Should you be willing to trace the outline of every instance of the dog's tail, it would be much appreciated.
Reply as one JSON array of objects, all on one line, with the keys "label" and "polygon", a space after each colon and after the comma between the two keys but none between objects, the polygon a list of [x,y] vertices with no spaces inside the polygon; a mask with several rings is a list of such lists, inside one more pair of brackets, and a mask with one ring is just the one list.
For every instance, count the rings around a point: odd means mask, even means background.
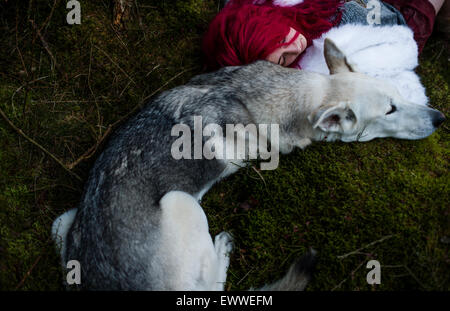
[{"label": "dog's tail", "polygon": [[67,234],[74,221],[77,211],[76,207],[68,211],[56,218],[53,223],[51,233],[52,237],[58,248],[60,253],[63,264],[65,262],[66,244],[66,240]]},{"label": "dog's tail", "polygon": [[268,291],[302,291],[306,286],[310,280],[317,260],[316,257],[317,252],[312,249],[309,252],[298,259],[293,263],[284,277],[277,281],[271,284],[262,287],[255,290]]}]

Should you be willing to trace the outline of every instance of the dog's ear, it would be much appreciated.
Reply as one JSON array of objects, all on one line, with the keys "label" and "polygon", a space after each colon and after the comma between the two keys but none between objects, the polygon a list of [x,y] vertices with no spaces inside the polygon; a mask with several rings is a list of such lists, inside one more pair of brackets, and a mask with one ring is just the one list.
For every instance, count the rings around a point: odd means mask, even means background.
[{"label": "dog's ear", "polygon": [[354,116],[353,112],[347,108],[346,103],[342,102],[336,105],[319,108],[316,112],[309,115],[308,119],[313,126],[313,128],[319,127],[322,131],[329,132],[341,132],[342,130],[341,125],[345,118],[349,119],[349,114]]},{"label": "dog's ear", "polygon": [[347,59],[343,53],[335,44],[330,38],[326,38],[324,44],[324,56],[331,75],[332,74],[347,72],[356,72],[354,67],[348,63]]}]

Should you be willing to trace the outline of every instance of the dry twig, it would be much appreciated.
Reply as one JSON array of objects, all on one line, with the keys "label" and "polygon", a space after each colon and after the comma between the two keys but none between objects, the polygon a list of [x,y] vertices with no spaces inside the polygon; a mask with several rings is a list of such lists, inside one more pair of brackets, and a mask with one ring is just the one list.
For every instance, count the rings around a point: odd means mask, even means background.
[{"label": "dry twig", "polygon": [[23,278],[20,282],[16,287],[15,290],[16,290],[20,289],[23,285],[25,281],[30,275],[32,271],[35,267],[41,258],[42,256],[40,255],[35,261],[32,266],[27,272]]},{"label": "dry twig", "polygon": [[343,259],[351,255],[357,254],[361,254],[361,252],[360,251],[364,249],[374,245],[382,242],[395,236],[396,235],[389,235],[370,243],[364,246],[363,247],[351,252],[337,257],[339,259]]},{"label": "dry twig", "polygon": [[80,181],[82,181],[81,177],[80,177],[75,173],[73,172],[64,165],[61,160],[60,160],[55,156],[38,143],[28,136],[19,128],[14,125],[8,118],[1,108],[0,109],[0,114],[3,118],[13,129],[27,140],[40,149],[54,160],[65,170]]},{"label": "dry twig", "polygon": [[50,49],[48,44],[42,35],[40,31],[34,21],[35,20],[30,20],[34,29],[35,29],[37,34],[41,40],[43,46],[49,55],[52,61],[52,69],[58,66],[57,65],[56,59]]},{"label": "dry twig", "polygon": [[81,162],[88,159],[94,155],[98,148],[109,136],[113,129],[126,120],[141,107],[144,102],[158,92],[173,80],[182,74],[189,71],[194,68],[188,68],[179,73],[170,79],[160,87],[149,95],[145,97],[142,101],[130,110],[127,114],[117,121],[112,124],[110,124],[104,134],[97,141],[94,145],[90,148],[80,157],[75,161],[67,165],[68,169],[72,169],[76,166]]}]

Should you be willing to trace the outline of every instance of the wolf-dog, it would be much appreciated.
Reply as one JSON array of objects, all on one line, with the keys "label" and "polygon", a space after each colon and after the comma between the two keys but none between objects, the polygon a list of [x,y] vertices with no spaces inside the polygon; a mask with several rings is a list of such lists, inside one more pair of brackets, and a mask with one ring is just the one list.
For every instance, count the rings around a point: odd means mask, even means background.
[{"label": "wolf-dog", "polygon": [[[91,169],[79,206],[58,217],[53,223],[52,235],[60,250],[63,267],[71,260],[77,260],[81,267],[81,288],[92,290],[223,290],[232,246],[231,235],[222,231],[213,241],[209,233],[207,218],[199,204],[201,196],[216,182],[240,168],[230,159],[174,159],[170,149],[176,137],[170,134],[175,124],[184,124],[194,129],[193,116],[202,116],[204,122],[219,124],[279,124],[279,152],[286,153],[297,147],[304,148],[313,141],[367,141],[379,137],[392,137],[404,139],[420,139],[432,134],[445,119],[442,113],[429,107],[410,103],[403,99],[394,88],[386,83],[356,72],[331,40],[325,42],[325,56],[331,75],[325,75],[287,68],[264,61],[258,61],[246,66],[226,67],[214,72],[197,76],[185,85],[163,92],[150,101],[141,111],[115,132]],[[295,261],[285,276],[278,281],[261,289],[269,290],[302,290],[308,281],[310,268],[314,258],[313,251],[301,260]]]}]

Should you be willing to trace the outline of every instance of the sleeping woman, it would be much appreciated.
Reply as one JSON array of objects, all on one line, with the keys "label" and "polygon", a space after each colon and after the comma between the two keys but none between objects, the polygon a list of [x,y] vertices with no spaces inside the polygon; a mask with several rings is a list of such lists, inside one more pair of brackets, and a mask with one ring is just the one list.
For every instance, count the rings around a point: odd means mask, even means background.
[{"label": "sleeping woman", "polygon": [[418,56],[432,32],[436,15],[445,0],[355,0],[351,1],[331,0],[228,0],[225,6],[211,22],[203,40],[203,52],[207,70],[215,70],[225,66],[245,65],[258,60],[266,60],[282,66],[329,74],[323,55],[323,42],[326,37],[331,38],[347,57],[348,62],[360,72],[386,81],[394,85],[405,99],[418,104],[428,104],[428,99],[418,76],[414,71],[418,64]]},{"label": "sleeping woman", "polygon": [[[367,25],[370,21],[370,17],[374,16],[372,25],[407,25],[412,31],[420,53],[432,32],[435,18],[445,0],[355,0],[351,1],[331,0],[315,1],[317,0],[228,0],[226,5],[210,24],[209,28],[204,37],[203,48],[207,66],[211,71],[224,66],[241,65],[247,64],[257,60],[264,59],[285,66],[296,67],[303,52],[312,44],[314,40],[334,27],[349,24],[356,24]],[[379,13],[379,19],[374,15]]]}]

